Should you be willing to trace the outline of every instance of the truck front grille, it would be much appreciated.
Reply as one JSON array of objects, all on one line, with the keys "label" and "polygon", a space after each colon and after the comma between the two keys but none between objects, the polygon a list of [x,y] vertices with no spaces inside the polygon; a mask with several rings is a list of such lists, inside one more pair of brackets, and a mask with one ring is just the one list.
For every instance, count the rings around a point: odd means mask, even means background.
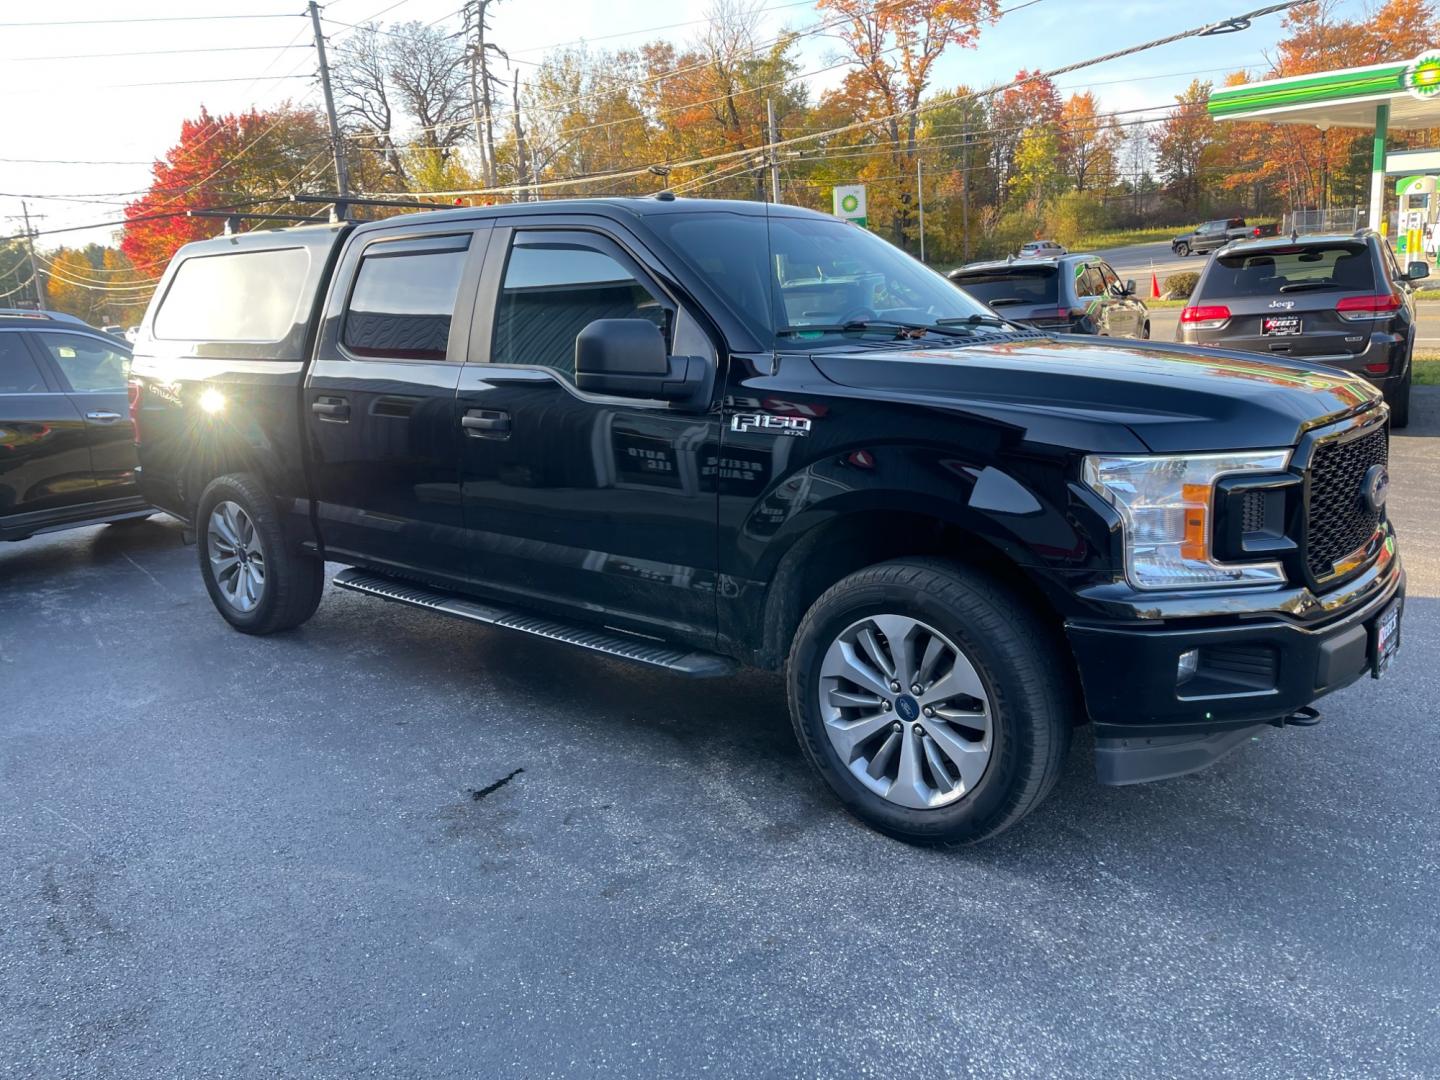
[{"label": "truck front grille", "polygon": [[1383,426],[1357,438],[1322,442],[1317,446],[1307,473],[1306,568],[1316,583],[1336,575],[1336,564],[1366,545],[1380,525],[1381,512],[1368,506],[1363,490],[1365,477],[1370,467],[1388,462],[1388,428]]}]

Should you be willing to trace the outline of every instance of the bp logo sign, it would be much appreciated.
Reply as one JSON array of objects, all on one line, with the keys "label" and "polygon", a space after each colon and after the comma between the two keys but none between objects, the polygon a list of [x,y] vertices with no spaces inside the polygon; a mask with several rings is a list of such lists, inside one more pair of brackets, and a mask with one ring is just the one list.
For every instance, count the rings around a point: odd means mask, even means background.
[{"label": "bp logo sign", "polygon": [[861,225],[867,224],[866,190],[864,185],[838,185],[833,190],[833,211],[836,216]]},{"label": "bp logo sign", "polygon": [[1405,70],[1403,81],[1411,95],[1422,100],[1435,100],[1440,93],[1440,53],[1424,54],[1412,62]]}]

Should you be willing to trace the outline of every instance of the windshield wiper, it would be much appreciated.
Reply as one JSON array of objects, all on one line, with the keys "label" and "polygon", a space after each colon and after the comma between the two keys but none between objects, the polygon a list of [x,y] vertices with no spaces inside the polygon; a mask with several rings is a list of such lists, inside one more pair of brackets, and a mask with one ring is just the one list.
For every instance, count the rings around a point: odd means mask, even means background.
[{"label": "windshield wiper", "polygon": [[872,330],[896,330],[896,340],[923,337],[927,332],[948,337],[965,336],[966,331],[960,328],[942,324],[943,320],[936,324],[921,324],[884,320],[857,320],[841,324],[817,324],[782,327],[775,332],[779,337],[798,336],[811,333],[861,333]]},{"label": "windshield wiper", "polygon": [[[1000,316],[973,314],[969,316],[958,318],[945,318],[937,320],[937,325],[947,327],[959,325],[980,326],[991,326],[1005,328],[1019,328],[1016,324]],[[997,302],[1020,304],[1023,300],[1004,298]]]}]

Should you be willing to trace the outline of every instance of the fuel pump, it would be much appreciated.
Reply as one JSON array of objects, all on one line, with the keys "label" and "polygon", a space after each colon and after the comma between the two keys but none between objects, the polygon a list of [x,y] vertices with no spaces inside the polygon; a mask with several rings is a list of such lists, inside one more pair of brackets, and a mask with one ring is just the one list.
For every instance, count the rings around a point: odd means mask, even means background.
[{"label": "fuel pump", "polygon": [[1423,240],[1427,227],[1436,222],[1436,175],[1418,175],[1402,178],[1397,182],[1396,189],[1398,200],[1398,247],[1411,259],[1420,259],[1425,257]]}]

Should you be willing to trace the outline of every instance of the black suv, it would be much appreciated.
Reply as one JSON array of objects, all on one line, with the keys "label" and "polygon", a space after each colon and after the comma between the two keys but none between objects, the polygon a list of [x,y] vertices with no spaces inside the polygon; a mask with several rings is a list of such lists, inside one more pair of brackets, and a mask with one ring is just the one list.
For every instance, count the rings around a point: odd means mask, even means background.
[{"label": "black suv", "polygon": [[1416,322],[1412,283],[1429,276],[1427,263],[1413,261],[1403,274],[1388,244],[1376,232],[1365,230],[1356,233],[1235,242],[1209,260],[1180,319],[1176,340],[1191,344],[1216,345],[1336,367],[1360,374],[1383,390],[1392,410],[1392,426],[1402,428],[1408,425]]},{"label": "black suv", "polygon": [[69,527],[144,517],[150,512],[138,492],[134,475],[135,449],[127,402],[128,345],[68,317],[52,318],[40,312],[0,317],[0,540],[22,540],[36,533]]},{"label": "black suv", "polygon": [[1133,279],[1122,283],[1107,262],[1094,255],[1075,254],[1058,257],[971,263],[950,272],[947,277],[971,296],[990,307],[1010,321],[1052,332],[1150,338],[1148,307],[1137,296]]},{"label": "black suv", "polygon": [[864,228],[796,207],[673,198],[519,203],[224,237],[185,246],[171,262],[144,319],[134,365],[142,490],[199,538],[199,570],[218,612],[241,633],[266,634],[302,624],[320,605],[327,559],[342,564],[335,587],[692,676],[722,676],[745,664],[784,672],[798,742],[838,798],[865,821],[908,840],[955,842],[992,836],[1033,809],[1059,778],[1074,725],[1092,721],[1100,779],[1120,784],[1192,772],[1331,690],[1385,669],[1398,643],[1404,575],[1384,505],[1389,410],[1363,379],[1237,352],[1049,334],[1012,325]]}]

